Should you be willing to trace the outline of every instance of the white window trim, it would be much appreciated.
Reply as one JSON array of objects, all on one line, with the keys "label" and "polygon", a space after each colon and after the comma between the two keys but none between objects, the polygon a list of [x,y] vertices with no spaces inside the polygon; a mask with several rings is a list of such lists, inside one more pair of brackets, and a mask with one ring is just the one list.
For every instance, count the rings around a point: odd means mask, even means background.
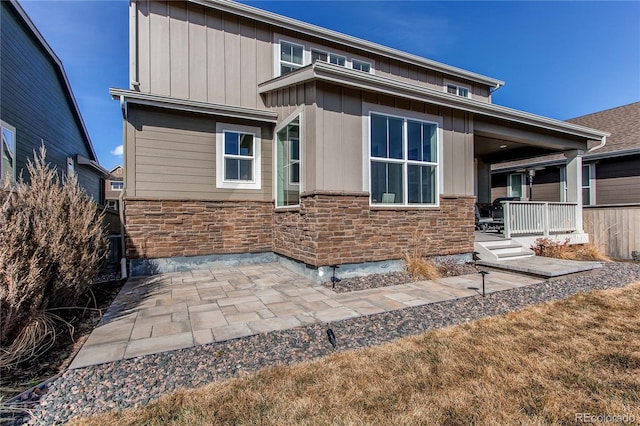
[{"label": "white window trim", "polygon": [[[111,191],[122,191],[124,186],[124,183],[121,181],[110,181],[110,185]],[[122,187],[120,188],[114,188],[114,183],[121,183],[122,185]]]},{"label": "white window trim", "polygon": [[[216,123],[216,188],[229,189],[261,189],[261,128],[259,127],[229,124],[225,123]],[[252,175],[253,181],[233,181],[225,180],[224,165],[225,167],[224,140],[224,133],[225,131],[252,134],[254,139],[254,154]]]},{"label": "white window trim", "polygon": [[521,194],[520,198],[522,202],[523,201],[527,200],[527,191],[526,193],[527,186],[526,181],[526,177],[524,173],[511,173],[508,175],[507,190],[507,196],[510,197],[514,197],[512,189],[512,185],[511,180],[512,176],[516,175],[520,175],[521,177]]},{"label": "white window trim", "polygon": [[566,166],[561,166],[560,169],[560,202],[566,202],[567,198],[567,192],[568,190],[566,176]]},{"label": "white window trim", "polygon": [[278,125],[276,127],[273,134],[274,135],[273,139],[274,143],[273,150],[274,159],[272,167],[273,185],[273,197],[275,209],[282,209],[295,208],[301,205],[277,206],[277,155],[276,151],[277,133],[298,117],[299,121],[299,156],[300,160],[299,175],[299,194],[302,194],[304,187],[304,175],[303,170],[304,164],[303,160],[304,158],[304,138],[303,133],[304,113],[303,115],[304,106],[300,106],[292,113],[288,116]]},{"label": "white window trim", "polygon": [[[457,88],[455,97],[456,96],[465,97],[461,95],[459,95],[459,89],[465,89],[467,90],[467,94],[466,98],[472,99],[472,92],[470,87],[468,86],[462,85],[456,82],[450,81],[445,79],[444,82],[443,87],[443,91],[448,94],[448,86],[454,86]],[[454,94],[449,94],[452,95]]]},{"label": "white window trim", "polygon": [[[12,182],[15,182],[17,177],[17,132],[15,127],[9,124],[4,121],[0,120],[0,133],[2,128],[5,128],[12,132],[14,137],[13,146],[13,160],[14,162],[13,175],[11,176]],[[5,176],[5,172],[2,168],[2,148],[0,145],[0,182],[4,182]]]},{"label": "white window trim", "polygon": [[[380,105],[363,102],[363,114],[362,127],[363,141],[362,145],[363,151],[363,191],[369,193],[369,206],[377,208],[414,208],[418,209],[440,207],[440,197],[443,193],[443,121],[442,117],[429,114],[422,114],[417,112],[387,107]],[[371,157],[370,136],[370,118],[371,114],[383,115],[403,119],[404,121],[404,128],[403,147],[405,154],[407,151],[406,120],[413,120],[437,125],[437,143],[436,147],[437,151],[437,163],[418,162],[411,160],[386,159],[385,161],[392,162],[399,162],[405,164],[414,164],[435,165],[437,170],[435,189],[436,187],[435,203],[431,204],[408,204],[408,198],[407,183],[405,178],[405,184],[403,188],[403,203],[385,204],[371,202],[370,176],[371,174],[371,161],[378,157]]]},{"label": "white window trim", "polygon": [[352,69],[363,72],[366,72],[364,71],[358,70],[354,68],[353,68],[354,62],[358,62],[360,63],[369,65],[369,72],[367,73],[372,74],[373,72],[373,68],[372,64],[368,61],[360,60],[362,59],[352,58],[350,62],[350,69]]},{"label": "white window trim", "polygon": [[[274,60],[274,76],[280,76],[281,68],[282,63],[296,67],[301,68],[308,64],[310,61],[310,51],[308,52],[304,44],[300,42],[284,38],[278,38],[277,43],[275,43]],[[302,64],[298,64],[291,62],[281,61],[281,43],[283,42],[288,43],[302,48],[303,53],[302,60]],[[309,53],[308,59],[306,54]]]},{"label": "white window trim", "polygon": [[[595,174],[596,170],[595,163],[584,164],[583,162],[583,167],[589,167],[589,199],[587,203],[583,200],[583,205],[596,205],[596,178]],[[581,185],[581,189],[587,188]]]},{"label": "white window trim", "polygon": [[311,64],[311,51],[314,50],[327,54],[341,57],[345,59],[345,63],[344,68],[353,69],[353,60],[366,63],[370,65],[370,74],[375,74],[375,60],[350,55],[346,52],[338,50],[331,50],[324,46],[293,38],[288,37],[274,32],[273,39],[273,78],[280,77],[280,71],[281,62],[280,58],[281,43],[284,42],[303,47],[303,64],[299,67],[303,67]]},{"label": "white window trim", "polygon": [[[293,182],[291,179],[291,174],[289,174],[289,185],[294,185],[299,186],[300,184],[300,177],[301,179],[300,173],[301,169],[300,164],[301,164],[300,153],[300,137],[298,137],[298,160],[291,160],[291,164],[294,164],[294,161],[295,161],[295,164],[298,164],[298,182]],[[291,157],[292,145],[290,143],[289,147],[290,151],[289,155],[291,159]],[[299,128],[299,134],[300,132],[300,126]]]}]

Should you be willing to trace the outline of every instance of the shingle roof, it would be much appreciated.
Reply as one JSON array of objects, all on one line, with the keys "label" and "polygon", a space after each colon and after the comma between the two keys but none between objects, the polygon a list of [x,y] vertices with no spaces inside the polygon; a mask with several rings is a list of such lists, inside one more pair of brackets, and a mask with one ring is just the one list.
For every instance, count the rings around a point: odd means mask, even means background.
[{"label": "shingle roof", "polygon": [[[611,135],[607,139],[606,145],[590,154],[585,154],[584,159],[588,160],[590,156],[596,156],[601,158],[609,152],[612,156],[621,151],[636,150],[640,150],[640,102],[636,102],[630,104],[582,116],[566,120],[567,122],[591,128],[609,132]],[[519,166],[530,165],[558,161],[565,161],[564,154],[552,154],[531,159],[508,162],[495,165],[491,168],[494,172]]]},{"label": "shingle roof", "polygon": [[625,150],[636,148],[640,148],[640,102],[634,103],[602,111],[567,120],[565,121],[587,127],[608,131],[611,135],[607,139],[606,145],[595,152],[599,153]]}]

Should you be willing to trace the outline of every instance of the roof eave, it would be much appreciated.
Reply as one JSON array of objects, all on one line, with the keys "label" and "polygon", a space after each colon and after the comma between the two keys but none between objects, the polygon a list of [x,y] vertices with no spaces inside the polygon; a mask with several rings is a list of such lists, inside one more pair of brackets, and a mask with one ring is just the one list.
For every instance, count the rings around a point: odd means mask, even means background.
[{"label": "roof eave", "polygon": [[110,88],[109,92],[114,99],[121,99],[128,103],[152,106],[167,109],[228,117],[269,123],[273,124],[277,122],[278,114],[272,111],[212,103],[145,93],[124,89]]},{"label": "roof eave", "polygon": [[428,68],[457,77],[487,85],[497,89],[504,85],[503,81],[425,58],[348,35],[260,9],[250,6],[226,0],[189,0],[189,1],[203,6],[220,10],[247,18],[264,22],[268,24],[302,33],[331,42],[336,43],[415,65]]},{"label": "roof eave", "polygon": [[484,116],[497,118],[559,132],[592,140],[602,140],[611,134],[605,132],[501,106],[453,95],[410,83],[348,69],[318,61],[311,65],[286,75],[263,83],[259,85],[259,93],[265,93],[293,85],[315,80],[326,81],[370,91],[421,101],[465,111]]}]

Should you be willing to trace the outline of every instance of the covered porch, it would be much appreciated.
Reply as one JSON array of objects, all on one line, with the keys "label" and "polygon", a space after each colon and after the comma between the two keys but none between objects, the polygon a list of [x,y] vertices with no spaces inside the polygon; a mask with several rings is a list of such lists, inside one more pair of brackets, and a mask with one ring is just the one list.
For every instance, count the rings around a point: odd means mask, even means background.
[{"label": "covered porch", "polygon": [[[582,210],[583,200],[582,156],[587,152],[600,148],[606,142],[606,134],[594,135],[594,131],[567,123],[554,121],[553,126],[542,123],[509,122],[485,116],[476,116],[474,120],[474,136],[475,196],[480,209],[475,212],[482,212],[482,206],[490,206],[490,210],[500,212],[489,219],[480,218],[490,231],[506,239],[515,239],[525,247],[532,245],[538,237],[546,237],[562,240],[568,239],[572,243],[586,243],[589,239],[583,228]],[[535,200],[532,186],[537,170],[527,165],[533,158],[550,154],[561,155],[565,160],[565,184],[561,201]],[[518,171],[510,181],[504,198],[492,199],[491,184],[492,166],[508,163],[519,164]]]}]

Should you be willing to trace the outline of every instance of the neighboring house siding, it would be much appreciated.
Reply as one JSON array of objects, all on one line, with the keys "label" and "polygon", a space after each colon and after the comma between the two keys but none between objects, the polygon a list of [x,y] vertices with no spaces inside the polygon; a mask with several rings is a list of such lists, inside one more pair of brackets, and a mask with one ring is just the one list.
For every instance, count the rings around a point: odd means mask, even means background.
[{"label": "neighboring house siding", "polygon": [[[533,180],[533,197],[532,201],[560,202],[560,194],[561,190],[560,177],[560,169],[554,166],[537,172]],[[527,182],[527,196],[529,199],[529,188]]]},{"label": "neighboring house siding", "polygon": [[[67,167],[67,157],[75,158],[76,154],[91,158],[73,107],[55,66],[36,38],[32,35],[29,28],[23,25],[15,13],[11,4],[3,1],[0,5],[2,12],[0,16],[1,44],[0,49],[2,56],[0,63],[0,119],[16,127],[16,155],[17,177],[21,172],[25,180],[29,179],[26,169],[28,162],[43,143],[47,151],[46,160],[65,175]],[[76,164],[75,168],[79,182],[96,201],[100,202],[101,188],[100,177],[93,171]]]},{"label": "neighboring house siding", "polygon": [[598,205],[635,203],[640,203],[640,155],[627,158],[621,158],[605,160],[600,160],[596,165],[596,201]]},{"label": "neighboring house siding", "polygon": [[127,198],[137,197],[159,199],[232,200],[272,201],[272,131],[269,126],[262,127],[261,182],[261,190],[237,190],[216,188],[216,122],[231,124],[248,124],[244,121],[187,113],[169,113],[163,110],[145,107],[130,107],[129,112],[127,154]]},{"label": "neighboring house siding", "polygon": [[301,42],[307,47],[312,45],[330,52],[355,57],[374,64],[375,74],[443,91],[445,81],[469,88],[473,99],[488,102],[490,97],[488,86],[460,79],[445,77],[443,73],[361,51],[347,46],[341,46],[308,36],[191,3],[171,2],[138,1],[136,18],[138,27],[137,37],[138,65],[133,78],[139,80],[139,91],[174,97],[255,108],[264,108],[264,103],[257,90],[258,84],[274,79],[274,37],[278,35],[293,42]]}]

